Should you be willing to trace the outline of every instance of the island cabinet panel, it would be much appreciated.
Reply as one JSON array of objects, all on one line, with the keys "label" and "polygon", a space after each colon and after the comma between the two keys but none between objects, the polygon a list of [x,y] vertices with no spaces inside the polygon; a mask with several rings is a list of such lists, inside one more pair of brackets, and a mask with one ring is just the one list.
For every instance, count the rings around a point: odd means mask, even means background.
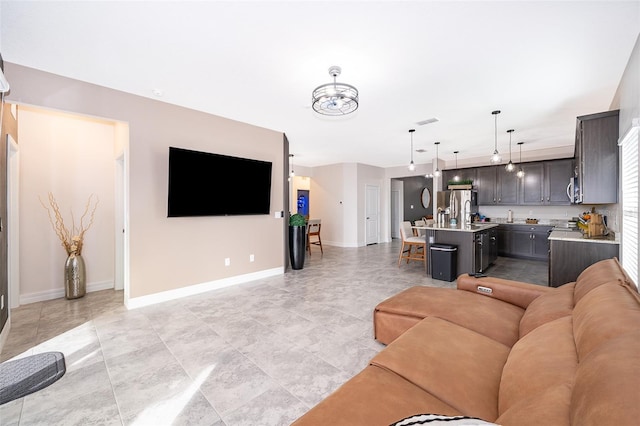
[{"label": "island cabinet panel", "polygon": [[457,246],[457,275],[466,273],[473,274],[475,271],[475,267],[474,263],[475,259],[474,233],[470,232],[449,231],[441,230],[437,230],[435,237],[435,242],[445,244],[449,244]]}]

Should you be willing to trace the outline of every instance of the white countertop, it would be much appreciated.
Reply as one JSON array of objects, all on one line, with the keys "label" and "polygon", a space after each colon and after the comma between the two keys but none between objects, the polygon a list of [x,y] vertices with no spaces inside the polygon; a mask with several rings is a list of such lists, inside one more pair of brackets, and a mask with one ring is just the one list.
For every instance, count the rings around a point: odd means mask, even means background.
[{"label": "white countertop", "polygon": [[572,231],[557,230],[553,230],[549,236],[549,240],[568,241],[595,243],[617,244],[621,243],[617,239],[594,238],[586,238],[581,231],[574,230]]},{"label": "white countertop", "polygon": [[474,223],[470,225],[458,224],[454,226],[448,225],[440,226],[436,224],[425,226],[413,226],[412,228],[416,229],[435,230],[449,231],[468,232],[472,232],[472,233],[489,229],[497,227],[500,224],[496,223],[492,223],[485,222],[481,223]]}]

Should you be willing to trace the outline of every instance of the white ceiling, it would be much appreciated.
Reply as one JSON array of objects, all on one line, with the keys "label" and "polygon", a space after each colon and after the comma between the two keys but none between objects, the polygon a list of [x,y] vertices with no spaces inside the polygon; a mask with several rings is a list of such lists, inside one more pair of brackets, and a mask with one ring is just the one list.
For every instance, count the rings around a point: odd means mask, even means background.
[{"label": "white ceiling", "polygon": [[[354,1],[225,2],[219,1],[40,2],[3,0],[0,5],[1,29],[0,47],[4,60],[284,132],[289,139],[296,164],[308,167],[352,161],[382,167],[407,165],[410,154],[409,128],[415,128],[414,148],[428,151],[414,154],[415,163],[432,163],[435,141],[441,141],[440,157],[450,161],[457,149],[461,161],[475,156],[489,158],[494,146],[494,109],[503,111],[498,117],[498,147],[503,156],[509,149],[507,129],[513,128],[514,157],[517,141],[524,141],[523,152],[574,145],[575,116],[608,110],[640,30],[640,1],[492,1],[388,1],[384,2]],[[360,90],[360,107],[354,114],[336,119],[317,116],[310,107],[311,92],[316,86],[331,81],[327,70],[332,64],[343,67],[338,81],[354,85]],[[414,123],[434,116],[441,121],[421,127]],[[164,93],[161,97],[154,96],[154,88]]]}]

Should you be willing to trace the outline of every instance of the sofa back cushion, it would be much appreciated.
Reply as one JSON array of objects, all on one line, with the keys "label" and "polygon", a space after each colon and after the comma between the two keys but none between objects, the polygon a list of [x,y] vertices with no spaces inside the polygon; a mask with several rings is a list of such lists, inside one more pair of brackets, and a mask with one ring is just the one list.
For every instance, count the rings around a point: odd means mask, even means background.
[{"label": "sofa back cushion", "polygon": [[600,261],[588,267],[580,274],[576,280],[576,284],[574,294],[574,303],[576,304],[588,293],[595,288],[605,283],[618,280],[633,285],[631,280],[626,273],[616,258],[613,258]]},{"label": "sofa back cushion", "polygon": [[[517,342],[512,348],[502,373],[499,394],[499,414],[501,415],[513,407],[525,401],[538,398],[550,389],[557,387],[569,386],[573,383],[578,361],[573,336],[571,316],[565,316],[542,325],[533,330]],[[565,392],[565,411],[557,414],[560,418],[550,424],[559,425],[569,418],[568,405],[570,396]],[[528,416],[532,413],[522,412],[521,416]]]},{"label": "sofa back cushion", "polygon": [[640,404],[638,400],[638,385],[640,381],[640,330],[625,333],[611,339],[593,350],[581,360],[577,372],[571,400],[571,424],[583,426],[618,425],[637,425],[640,418]]},{"label": "sofa back cushion", "polygon": [[562,317],[571,315],[573,308],[574,288],[576,283],[569,283],[558,288],[552,293],[541,295],[530,303],[521,319],[520,324],[519,333],[521,338],[539,326]]},{"label": "sofa back cushion", "polygon": [[573,322],[574,334],[578,355],[580,360],[584,359],[591,351],[613,338],[640,328],[640,296],[635,289],[620,281],[612,281],[593,289],[577,302],[573,314]]}]

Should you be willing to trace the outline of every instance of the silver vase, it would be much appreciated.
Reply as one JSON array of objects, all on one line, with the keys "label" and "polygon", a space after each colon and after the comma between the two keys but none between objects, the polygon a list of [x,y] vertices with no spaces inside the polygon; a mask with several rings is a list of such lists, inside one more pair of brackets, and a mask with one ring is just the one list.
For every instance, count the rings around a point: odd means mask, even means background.
[{"label": "silver vase", "polygon": [[74,299],[83,297],[86,292],[86,281],[85,264],[81,255],[72,253],[68,257],[65,263],[64,275],[65,287],[65,297],[68,299]]}]

